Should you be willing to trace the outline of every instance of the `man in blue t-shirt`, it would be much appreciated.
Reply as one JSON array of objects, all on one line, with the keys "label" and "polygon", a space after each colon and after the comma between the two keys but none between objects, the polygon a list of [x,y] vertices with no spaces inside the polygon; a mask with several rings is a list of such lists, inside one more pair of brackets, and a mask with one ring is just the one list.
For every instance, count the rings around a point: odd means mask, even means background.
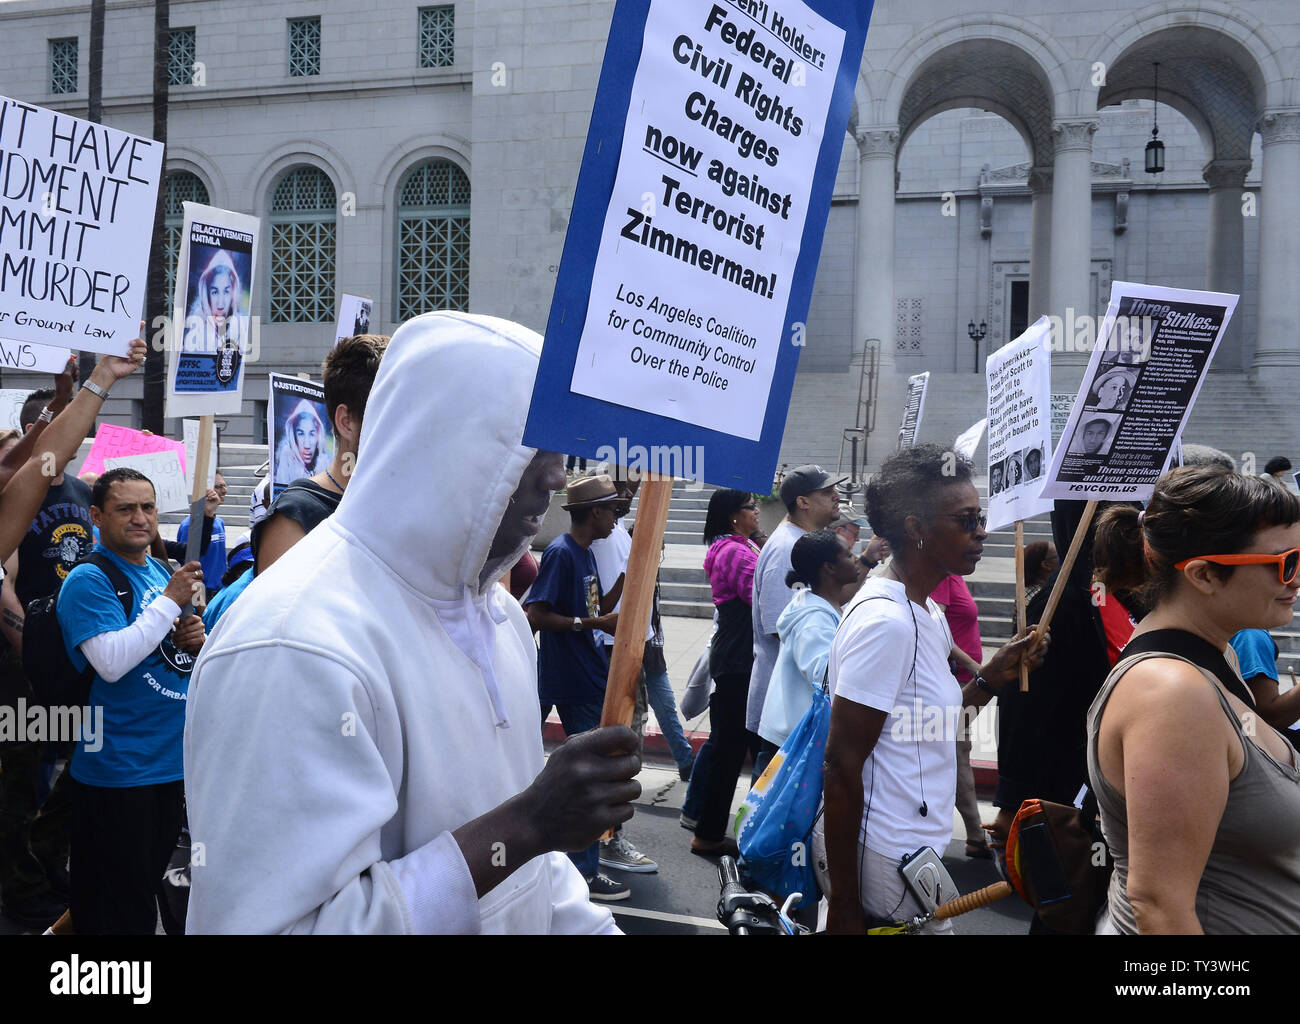
[{"label": "man in blue t-shirt", "polygon": [[197,561],[172,574],[147,555],[158,526],[154,487],[147,477],[133,469],[110,470],[97,480],[92,492],[92,517],[101,537],[95,550],[109,558],[131,583],[133,613],[128,617],[113,582],[97,565],[81,564],[71,571],[59,591],[57,613],[68,653],[76,669],[92,666],[95,673],[88,703],[102,710],[102,724],[94,737],[82,737],[72,757],[71,912],[77,934],[154,934],[163,877],[183,821],[182,736],[190,671],[204,640],[203,622],[196,614],[178,621],[182,606],[202,594],[203,572]]},{"label": "man in blue t-shirt", "polygon": [[[526,613],[532,628],[540,634],[538,678],[542,720],[555,705],[567,737],[596,728],[600,722],[609,663],[595,632],[615,633],[618,614],[612,611],[622,594],[622,575],[606,594],[602,594],[596,563],[590,548],[592,541],[608,537],[626,506],[609,475],[575,480],[568,488],[568,502],[561,507],[571,514],[570,531],[555,538],[543,553],[537,577],[527,595]],[[570,856],[587,881],[592,899],[608,901],[629,898],[630,890],[598,872],[599,842],[588,849]]]}]

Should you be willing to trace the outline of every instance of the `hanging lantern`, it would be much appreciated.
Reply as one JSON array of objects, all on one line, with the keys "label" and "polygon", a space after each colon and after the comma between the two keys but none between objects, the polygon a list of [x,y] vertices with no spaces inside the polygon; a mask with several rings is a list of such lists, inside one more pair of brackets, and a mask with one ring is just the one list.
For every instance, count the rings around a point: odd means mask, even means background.
[{"label": "hanging lantern", "polygon": [[1164,143],[1158,139],[1158,115],[1156,107],[1158,100],[1158,62],[1153,62],[1154,71],[1153,102],[1153,121],[1152,138],[1145,146],[1145,171],[1149,174],[1161,174],[1165,169],[1165,162]]}]

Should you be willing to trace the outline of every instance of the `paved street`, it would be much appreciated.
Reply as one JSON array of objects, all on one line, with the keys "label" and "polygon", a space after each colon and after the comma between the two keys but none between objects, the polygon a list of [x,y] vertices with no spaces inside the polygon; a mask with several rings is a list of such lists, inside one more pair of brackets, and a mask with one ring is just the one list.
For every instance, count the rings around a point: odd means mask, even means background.
[{"label": "paved street", "polygon": [[[609,873],[630,886],[633,896],[626,902],[610,904],[620,928],[631,934],[727,934],[714,916],[719,887],[716,861],[689,853],[690,834],[679,826],[678,817],[686,787],[671,770],[648,766],[639,777],[643,790],[634,818],[625,826],[626,834],[640,850],[659,864],[658,874]],[[958,934],[1025,934],[1031,914],[1028,907],[1014,896],[954,921]],[[961,823],[954,821],[954,834],[958,837],[944,854],[945,863],[962,892],[970,892],[999,879],[991,861],[969,859],[964,856]],[[745,773],[737,790],[734,808],[746,794],[750,779]],[[991,805],[981,804],[982,814],[992,815]]]}]

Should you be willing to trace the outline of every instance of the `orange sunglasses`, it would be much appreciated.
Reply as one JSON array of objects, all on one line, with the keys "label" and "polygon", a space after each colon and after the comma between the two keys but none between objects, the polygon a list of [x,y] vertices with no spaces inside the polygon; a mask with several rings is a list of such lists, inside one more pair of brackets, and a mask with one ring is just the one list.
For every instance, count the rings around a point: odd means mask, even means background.
[{"label": "orange sunglasses", "polygon": [[1280,583],[1287,586],[1295,581],[1300,573],[1300,548],[1294,548],[1276,555],[1255,554],[1209,555],[1182,560],[1173,566],[1180,571],[1193,561],[1206,561],[1223,565],[1277,564]]}]

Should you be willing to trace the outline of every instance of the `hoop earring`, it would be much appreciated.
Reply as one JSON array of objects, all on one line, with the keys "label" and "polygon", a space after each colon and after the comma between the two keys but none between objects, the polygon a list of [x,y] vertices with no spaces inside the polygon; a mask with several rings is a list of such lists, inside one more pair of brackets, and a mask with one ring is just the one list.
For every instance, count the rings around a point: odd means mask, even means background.
[{"label": "hoop earring", "polygon": [[923,538],[918,538],[917,543],[917,549],[922,551],[923,547]]}]

